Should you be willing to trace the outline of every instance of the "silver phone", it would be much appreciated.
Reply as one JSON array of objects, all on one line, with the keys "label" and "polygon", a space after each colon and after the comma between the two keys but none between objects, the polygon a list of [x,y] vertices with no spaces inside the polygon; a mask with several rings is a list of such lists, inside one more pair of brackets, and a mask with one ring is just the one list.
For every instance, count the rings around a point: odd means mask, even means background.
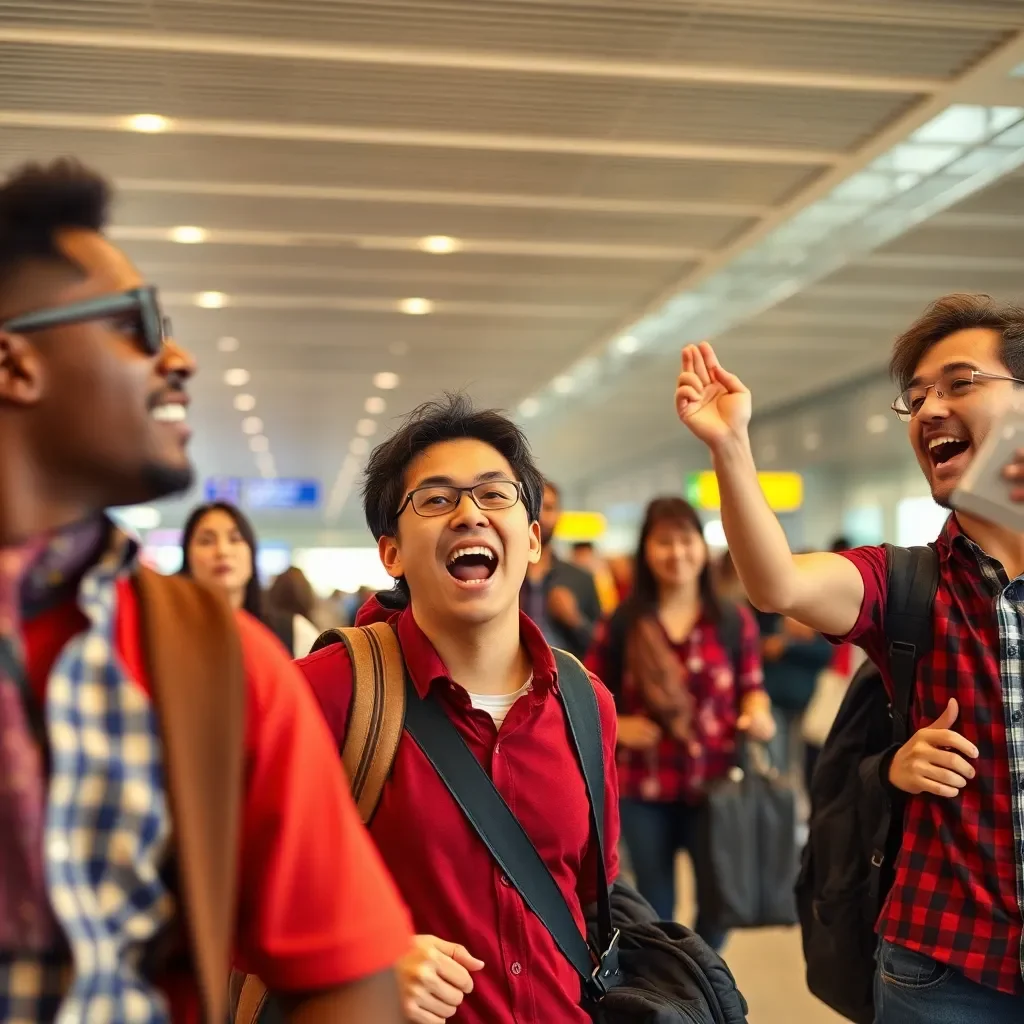
[{"label": "silver phone", "polygon": [[[1004,478],[1003,472],[1019,449],[1024,449],[1024,407],[1014,406],[994,426],[980,447],[950,498],[950,503],[955,509],[1018,532],[1024,532],[1024,502],[1012,501],[1010,497],[1011,483]],[[1024,486],[1023,480],[1018,486]]]}]

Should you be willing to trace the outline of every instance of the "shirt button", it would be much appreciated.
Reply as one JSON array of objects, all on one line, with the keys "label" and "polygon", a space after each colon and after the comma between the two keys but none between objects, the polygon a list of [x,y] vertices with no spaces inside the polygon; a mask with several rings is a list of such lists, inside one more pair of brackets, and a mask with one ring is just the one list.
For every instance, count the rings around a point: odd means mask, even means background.
[{"label": "shirt button", "polygon": [[1015,645],[1009,645],[1007,654],[1011,657],[1016,657],[1018,654],[1018,647]]},{"label": "shirt button", "polygon": [[522,965],[517,961],[512,963],[510,969],[512,974],[517,976],[522,973]]},{"label": "shirt button", "polygon": [[511,882],[507,875],[503,874],[500,879],[502,885],[507,887],[511,887]]},{"label": "shirt button", "polygon": [[500,742],[496,742],[495,745],[494,750],[494,754],[497,754],[496,755],[500,753]]},{"label": "shirt button", "polygon": [[1020,710],[1015,710],[1012,714],[1011,718],[1013,722],[1020,722],[1024,717],[1024,713]]}]

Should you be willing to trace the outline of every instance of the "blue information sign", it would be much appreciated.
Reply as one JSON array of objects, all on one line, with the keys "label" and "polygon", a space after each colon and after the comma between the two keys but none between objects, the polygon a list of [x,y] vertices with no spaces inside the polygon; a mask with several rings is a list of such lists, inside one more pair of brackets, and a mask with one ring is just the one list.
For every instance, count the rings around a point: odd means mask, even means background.
[{"label": "blue information sign", "polygon": [[243,489],[243,498],[245,505],[254,510],[275,509],[314,509],[320,504],[320,484],[317,479],[271,478],[246,480]]},{"label": "blue information sign", "polygon": [[237,505],[241,503],[242,482],[241,478],[227,477],[213,477],[206,480],[204,490],[204,501],[209,502],[222,501]]}]

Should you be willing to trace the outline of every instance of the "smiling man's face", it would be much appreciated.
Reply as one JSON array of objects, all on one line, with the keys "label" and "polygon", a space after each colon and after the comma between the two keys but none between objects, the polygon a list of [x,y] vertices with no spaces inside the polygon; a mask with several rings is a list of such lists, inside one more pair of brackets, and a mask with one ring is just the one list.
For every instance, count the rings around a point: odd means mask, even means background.
[{"label": "smiling man's face", "polygon": [[[531,521],[521,498],[508,508],[483,510],[464,492],[456,509],[434,516],[419,515],[410,503],[400,515],[396,537],[383,537],[379,544],[382,561],[392,577],[405,576],[414,611],[436,622],[484,623],[518,608],[519,594],[529,564],[540,556],[540,528]],[[433,444],[413,460],[405,473],[402,502],[410,492],[425,486],[450,486],[467,488],[489,483],[496,488],[519,484],[511,466],[499,452],[482,441],[466,438]]]},{"label": "smiling man's face", "polygon": [[[974,455],[994,424],[1014,401],[1015,385],[1007,381],[979,377],[973,386],[948,387],[942,396],[936,392],[941,389],[932,387],[921,393],[922,400],[909,424],[909,436],[919,463],[930,485],[933,498],[938,504],[948,507],[950,497]],[[1001,357],[1001,337],[997,331],[985,328],[971,328],[953,333],[929,349],[919,362],[914,375],[915,384],[929,385],[939,381],[970,380],[972,370],[998,377],[1012,376]]]}]

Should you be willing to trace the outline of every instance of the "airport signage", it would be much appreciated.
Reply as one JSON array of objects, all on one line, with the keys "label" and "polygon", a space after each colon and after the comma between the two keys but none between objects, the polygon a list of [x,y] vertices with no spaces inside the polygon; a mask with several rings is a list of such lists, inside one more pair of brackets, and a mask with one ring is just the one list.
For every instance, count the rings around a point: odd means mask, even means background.
[{"label": "airport signage", "polygon": [[227,501],[256,511],[273,510],[308,510],[317,508],[321,501],[321,488],[319,480],[308,478],[254,478],[214,477],[205,481],[204,496],[206,501]]},{"label": "airport signage", "polygon": [[[791,472],[758,472],[758,478],[763,492],[772,510],[778,513],[796,512],[802,505],[804,493],[803,480],[799,473]],[[686,478],[686,497],[692,505],[703,510],[716,511],[721,508],[721,499],[716,474],[710,471],[689,473]]]}]

